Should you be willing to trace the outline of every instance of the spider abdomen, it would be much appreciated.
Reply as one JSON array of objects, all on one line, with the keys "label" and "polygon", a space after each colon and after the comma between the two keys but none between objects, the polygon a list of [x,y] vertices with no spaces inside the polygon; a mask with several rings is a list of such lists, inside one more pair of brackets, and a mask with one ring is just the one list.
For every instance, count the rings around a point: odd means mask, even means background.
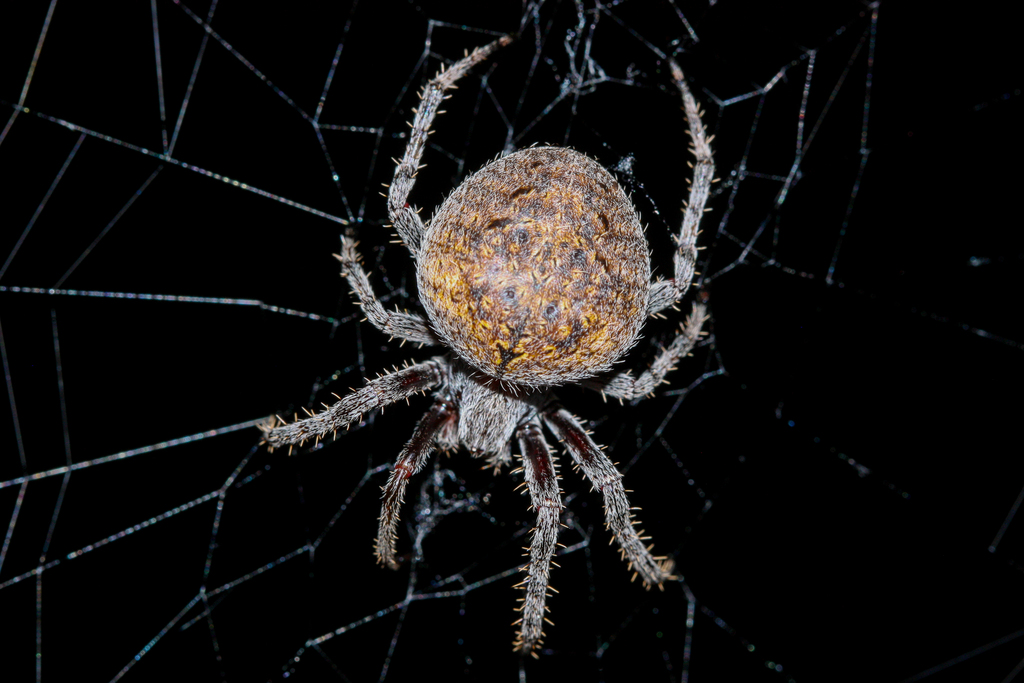
[{"label": "spider abdomen", "polygon": [[530,386],[555,385],[591,376],[608,368],[635,343],[646,315],[651,267],[643,230],[628,198],[610,173],[589,157],[566,148],[530,148],[493,161],[465,180],[441,205],[431,222],[418,257],[418,281],[421,299],[439,337],[469,363],[492,377]]}]

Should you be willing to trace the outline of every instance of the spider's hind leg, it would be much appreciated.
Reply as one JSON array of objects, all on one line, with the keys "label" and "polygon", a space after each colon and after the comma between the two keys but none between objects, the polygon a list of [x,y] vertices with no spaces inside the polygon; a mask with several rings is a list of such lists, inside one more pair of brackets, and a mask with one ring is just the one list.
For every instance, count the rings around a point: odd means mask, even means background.
[{"label": "spider's hind leg", "polygon": [[688,316],[674,340],[658,354],[651,366],[638,377],[634,377],[629,370],[621,371],[610,376],[591,379],[584,382],[584,386],[612,397],[625,400],[639,399],[652,395],[659,384],[665,382],[664,377],[674,369],[679,359],[689,354],[702,334],[701,327],[706,319],[706,307],[702,304],[694,304],[692,314]]},{"label": "spider's hind leg", "polygon": [[567,450],[597,490],[604,495],[606,524],[618,542],[630,569],[634,571],[634,579],[638,574],[647,589],[656,584],[661,589],[663,582],[676,578],[671,575],[672,562],[666,557],[654,557],[645,543],[649,538],[642,535],[643,531],[637,531],[634,525],[632,510],[621,480],[622,476],[609,459],[592,440],[573,415],[560,406],[554,405],[543,414],[547,425],[564,443]]}]

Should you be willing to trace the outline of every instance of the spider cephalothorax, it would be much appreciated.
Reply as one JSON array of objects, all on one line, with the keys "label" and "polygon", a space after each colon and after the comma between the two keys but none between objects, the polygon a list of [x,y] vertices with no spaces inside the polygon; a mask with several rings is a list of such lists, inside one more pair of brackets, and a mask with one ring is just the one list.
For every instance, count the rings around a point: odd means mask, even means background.
[{"label": "spider cephalothorax", "polygon": [[648,588],[671,579],[671,560],[653,556],[636,524],[618,471],[576,418],[561,406],[552,388],[572,381],[624,400],[646,397],[696,344],[704,318],[704,306],[696,303],[677,336],[640,376],[610,370],[637,340],[645,318],[675,304],[684,295],[694,275],[698,226],[713,178],[712,156],[697,106],[676,63],[669,60],[673,79],[682,95],[695,155],[694,176],[674,257],[674,278],[652,282],[646,239],[632,206],[611,174],[589,157],[566,148],[533,147],[498,159],[463,181],[425,225],[407,201],[430,127],[446,91],[471,68],[512,39],[506,36],[458,61],[429,82],[412,125],[411,138],[388,191],[388,212],[398,233],[416,261],[420,299],[428,315],[385,310],[373,292],[353,240],[342,238],[341,269],[371,323],[394,338],[447,347],[450,352],[375,379],[322,412],[289,424],[274,417],[262,428],[270,449],[318,440],[359,420],[362,414],[418,393],[433,392],[434,401],[396,461],[384,491],[376,549],[379,562],[396,569],[397,519],[408,479],[423,467],[436,444],[444,448],[464,447],[475,457],[485,457],[496,471],[511,461],[511,442],[518,441],[523,473],[537,518],[522,588],[525,592],[515,649],[533,653],[542,640],[551,560],[555,550],[562,504],[556,462],[542,431],[546,426],[604,498],[606,522],[630,567]]}]

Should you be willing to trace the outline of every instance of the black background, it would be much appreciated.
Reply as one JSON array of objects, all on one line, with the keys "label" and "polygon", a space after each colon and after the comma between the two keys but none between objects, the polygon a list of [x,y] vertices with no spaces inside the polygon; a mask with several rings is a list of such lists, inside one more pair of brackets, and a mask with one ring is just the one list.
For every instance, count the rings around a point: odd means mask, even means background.
[{"label": "black background", "polygon": [[[381,3],[282,7],[260,14],[246,3],[222,1],[211,25],[271,86],[215,39],[208,43],[172,158],[353,222],[349,227],[165,161],[162,169],[60,288],[254,300],[335,320],[312,320],[256,306],[22,292],[54,285],[156,169],[162,142],[149,3],[57,5],[24,106],[0,144],[0,258],[6,262],[79,136],[57,119],[99,134],[87,136],[0,280],[0,317],[8,376],[0,427],[0,532],[13,527],[0,575],[4,680],[31,680],[38,657],[43,679],[206,680],[407,680],[411,679],[657,681],[1012,680],[1023,658],[1020,637],[930,673],[931,668],[1020,632],[1024,586],[1021,520],[1012,521],[990,551],[1024,484],[1019,441],[1022,365],[1020,218],[1009,211],[1019,182],[1020,70],[1013,67],[1015,17],[975,5],[941,11],[892,1],[878,9],[865,168],[843,240],[839,237],[860,161],[868,46],[853,60],[782,208],[772,209],[780,184],[770,177],[745,179],[719,233],[760,98],[721,108],[711,102],[749,92],[791,66],[766,99],[747,162],[750,173],[784,177],[791,168],[809,50],[816,50],[806,122],[810,131],[871,20],[872,7],[859,3],[625,3],[584,17],[594,60],[613,78],[545,112],[569,66],[563,44],[578,21],[572,4],[550,2],[539,10],[542,46],[526,37],[466,79],[440,119],[412,202],[430,209],[464,176],[503,149],[510,118],[516,145],[569,144],[611,166],[632,158],[633,174],[620,174],[647,224],[656,267],[663,273],[685,188],[685,126],[662,63],[636,36],[677,57],[706,108],[724,192],[712,198],[702,237],[713,335],[656,399],[623,407],[571,388],[560,393],[627,471],[626,484],[659,551],[672,553],[685,580],[650,594],[633,584],[603,530],[599,497],[566,467],[567,530],[545,652],[526,663],[511,652],[515,577],[491,579],[516,566],[530,518],[510,476],[493,477],[460,452],[420,478],[437,511],[463,505],[426,536],[412,591],[419,596],[469,587],[464,594],[415,599],[396,611],[410,584],[408,564],[395,574],[373,564],[379,485],[427,401],[397,406],[317,453],[267,454],[252,427],[75,470],[68,478],[42,574],[35,573],[64,477],[46,476],[21,487],[20,478],[76,464],[317,404],[383,368],[431,353],[389,343],[355,311],[332,259],[342,229],[358,234],[376,286],[393,304],[414,307],[411,262],[389,239],[379,184],[387,181],[420,85],[446,60],[519,25],[519,4]],[[204,33],[178,4],[158,2],[167,130],[173,129]],[[0,120],[14,113],[48,6],[42,2],[0,22]],[[313,116],[339,41],[345,43],[320,123],[381,129],[375,132],[322,130],[338,182],[303,111]],[[639,368],[675,326],[655,321],[629,362]],[[234,470],[209,556],[219,490]],[[401,529],[400,551],[411,552],[412,524]],[[739,255],[764,221],[766,227],[743,262]],[[62,387],[54,358],[54,318],[60,347]],[[694,44],[676,10],[694,25]],[[674,392],[711,372],[687,394]],[[345,628],[315,647],[306,642]]]}]

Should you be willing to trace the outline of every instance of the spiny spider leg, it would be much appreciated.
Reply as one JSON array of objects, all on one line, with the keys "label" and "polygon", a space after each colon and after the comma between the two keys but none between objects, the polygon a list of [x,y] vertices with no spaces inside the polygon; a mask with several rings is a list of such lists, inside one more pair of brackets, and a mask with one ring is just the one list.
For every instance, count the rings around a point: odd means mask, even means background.
[{"label": "spiny spider leg", "polygon": [[455,406],[447,400],[439,400],[420,420],[413,435],[397,459],[386,486],[382,487],[384,492],[375,553],[379,562],[393,569],[398,569],[398,563],[395,556],[395,548],[397,537],[396,530],[407,481],[414,475],[419,472],[429,459],[437,434],[455,414]]},{"label": "spiny spider leg", "polygon": [[401,161],[397,166],[388,194],[388,210],[389,216],[400,237],[415,257],[419,254],[421,240],[425,229],[416,211],[407,201],[415,181],[415,177],[423,154],[432,123],[445,96],[443,92],[454,87],[455,82],[463,76],[474,66],[484,60],[496,50],[509,44],[513,38],[507,35],[485,46],[478,48],[446,70],[442,68],[428,84],[421,95],[421,101],[412,124],[409,141]]},{"label": "spiny spider leg", "polygon": [[655,282],[652,286],[648,302],[648,313],[653,314],[670,306],[683,297],[693,279],[697,257],[696,244],[700,220],[704,212],[714,175],[713,157],[705,127],[701,121],[701,113],[697,103],[687,85],[682,71],[676,62],[669,59],[673,79],[682,96],[692,144],[690,150],[696,157],[692,164],[693,174],[689,196],[679,234],[676,238],[677,248],[674,257],[674,279]]},{"label": "spiny spider leg", "polygon": [[562,506],[556,468],[538,421],[534,420],[521,426],[517,433],[519,440],[525,476],[533,508],[537,514],[537,521],[529,551],[530,561],[526,568],[528,576],[519,586],[524,587],[525,595],[520,608],[521,618],[514,623],[520,626],[513,649],[537,656],[535,649],[542,644],[544,620],[552,624],[545,616],[551,560],[555,550],[559,528]]},{"label": "spiny spider leg", "polygon": [[347,280],[367,317],[374,326],[392,337],[428,345],[437,345],[438,341],[425,318],[419,314],[399,311],[386,311],[374,292],[367,275],[360,265],[361,258],[357,248],[357,242],[343,235],[341,253],[333,255],[342,263],[342,274]]},{"label": "spiny spider leg", "polygon": [[567,450],[594,486],[604,496],[606,525],[613,533],[629,566],[634,572],[633,579],[639,574],[646,588],[656,584],[661,589],[664,581],[671,580],[671,563],[667,558],[651,556],[650,548],[643,543],[650,538],[642,536],[643,531],[635,531],[631,507],[621,481],[622,477],[613,464],[588,435],[573,415],[557,404],[544,411],[544,420],[551,431],[563,441]]},{"label": "spiny spider leg", "polygon": [[366,386],[347,395],[325,411],[291,423],[286,423],[278,417],[273,418],[270,422],[260,427],[264,434],[263,441],[271,451],[284,446],[301,445],[307,440],[320,439],[359,420],[363,414],[377,408],[385,406],[438,385],[442,380],[442,367],[440,359],[432,359],[377,378],[368,382]]},{"label": "spiny spider leg", "polygon": [[637,377],[633,377],[629,369],[604,378],[597,378],[583,382],[586,387],[603,393],[614,398],[630,400],[651,396],[659,384],[666,382],[664,378],[668,372],[674,370],[679,359],[689,354],[701,336],[701,327],[706,318],[706,307],[702,304],[694,304],[692,312],[683,323],[680,331],[668,347],[664,348],[655,359],[650,368]]}]

